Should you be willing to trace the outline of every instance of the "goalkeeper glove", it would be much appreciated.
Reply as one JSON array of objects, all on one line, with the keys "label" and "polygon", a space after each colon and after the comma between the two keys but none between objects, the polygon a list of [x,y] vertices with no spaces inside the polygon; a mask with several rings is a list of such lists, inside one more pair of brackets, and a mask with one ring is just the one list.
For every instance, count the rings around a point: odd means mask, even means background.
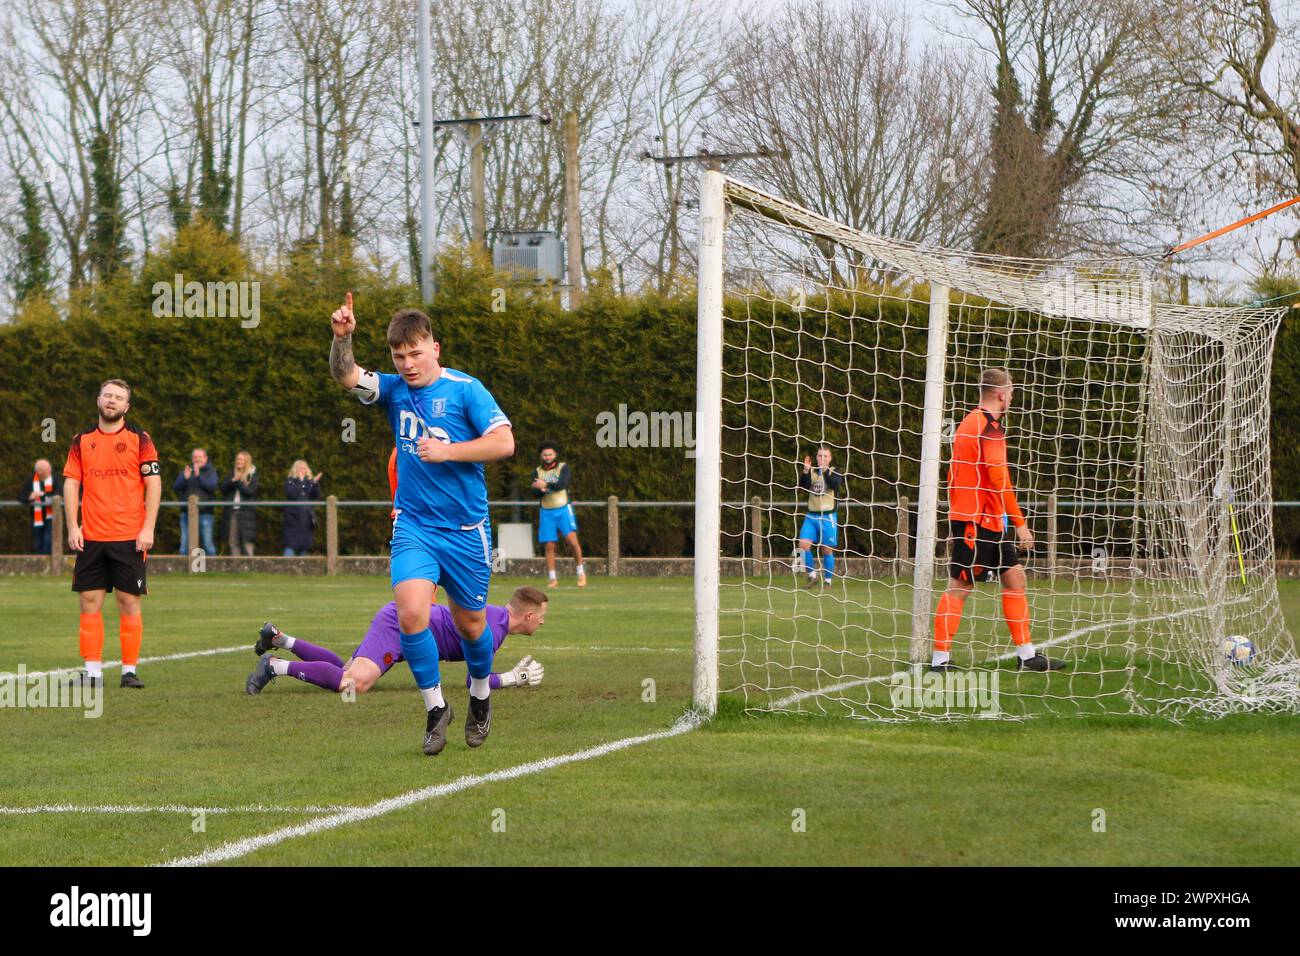
[{"label": "goalkeeper glove", "polygon": [[501,687],[518,686],[535,686],[541,683],[544,675],[544,668],[542,664],[534,659],[530,655],[525,657],[510,670],[500,674]]}]

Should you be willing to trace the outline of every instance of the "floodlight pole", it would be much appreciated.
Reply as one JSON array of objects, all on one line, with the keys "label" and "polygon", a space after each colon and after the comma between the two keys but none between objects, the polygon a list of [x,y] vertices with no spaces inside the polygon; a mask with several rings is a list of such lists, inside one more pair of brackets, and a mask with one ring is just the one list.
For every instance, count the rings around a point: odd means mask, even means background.
[{"label": "floodlight pole", "polygon": [[430,0],[419,0],[417,7],[419,94],[420,99],[419,122],[421,233],[420,252],[420,283],[422,298],[425,303],[432,302],[435,292],[433,265],[436,254],[436,230],[434,201],[434,162],[430,51],[431,39]]}]

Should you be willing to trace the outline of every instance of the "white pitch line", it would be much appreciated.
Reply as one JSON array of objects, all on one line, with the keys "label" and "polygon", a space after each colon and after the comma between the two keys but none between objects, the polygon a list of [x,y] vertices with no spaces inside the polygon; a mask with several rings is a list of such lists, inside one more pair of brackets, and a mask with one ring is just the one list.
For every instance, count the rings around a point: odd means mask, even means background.
[{"label": "white pitch line", "polygon": [[606,653],[610,652],[645,653],[689,653],[693,650],[688,647],[613,646],[609,645],[532,645],[532,650],[551,652],[589,652]]},{"label": "white pitch line", "polygon": [[[591,645],[587,646],[535,645],[534,650],[562,652],[625,653],[689,653],[690,648],[666,647]],[[204,657],[251,650],[251,644],[241,645],[141,658],[139,664],[147,664]],[[23,676],[27,679],[76,674],[84,667],[71,667],[44,671],[27,671]],[[10,672],[0,672],[0,681],[15,680],[20,675]],[[122,666],[120,659],[102,663],[105,669]]]},{"label": "white pitch line", "polygon": [[129,805],[93,805],[48,804],[39,806],[19,807],[0,806],[0,816],[10,816],[52,814],[191,814],[200,813],[217,815],[224,814],[289,814],[298,813],[311,814],[336,813],[358,808],[352,805],[294,806],[275,806],[253,805],[226,807],[213,807],[178,805],[143,806]]},{"label": "white pitch line", "polygon": [[[138,664],[146,664],[211,656],[241,651],[249,652],[252,646],[246,643],[241,645],[141,658]],[[26,672],[23,676],[28,679],[77,673],[84,669],[83,667],[71,667],[51,670]],[[0,681],[17,679],[18,674],[7,672],[0,672]],[[103,661],[103,668],[121,667],[121,660]]]},{"label": "white pitch line", "polygon": [[279,829],[260,835],[226,843],[194,855],[173,859],[159,865],[168,867],[201,866],[236,859],[291,839],[311,835],[380,816],[440,797],[452,795],[480,785],[516,779],[572,763],[588,760],[642,744],[678,736],[695,729],[703,720],[692,712],[678,719],[668,730],[623,739],[564,755],[547,758],[484,774],[464,776],[453,782],[418,789],[365,806],[318,818],[303,824]]},{"label": "white pitch line", "polygon": [[[907,676],[913,664],[890,675],[850,680],[808,691],[801,691],[782,698],[761,709],[769,711],[780,710],[800,701],[874,683],[891,681],[898,676]],[[1211,609],[1208,605],[1133,620],[1104,622],[1071,631],[1067,633],[1035,644],[1039,647],[1048,647],[1066,643],[1092,632],[1114,628],[1126,624],[1140,624],[1161,621],[1203,612]],[[991,658],[988,662],[1008,660],[1017,653],[1013,650]],[[1239,598],[1226,604],[1243,603],[1246,598]]]}]

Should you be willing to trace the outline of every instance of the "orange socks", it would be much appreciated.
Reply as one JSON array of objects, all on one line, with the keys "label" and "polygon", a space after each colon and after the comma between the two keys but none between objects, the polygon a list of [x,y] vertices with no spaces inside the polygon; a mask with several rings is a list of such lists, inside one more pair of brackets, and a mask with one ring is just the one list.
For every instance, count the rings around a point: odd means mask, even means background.
[{"label": "orange socks", "polygon": [[[81,614],[79,622],[79,642],[81,658],[89,664],[93,662],[94,667],[88,667],[88,672],[98,678],[103,657],[104,627],[102,612],[91,614]],[[120,615],[119,622],[123,669],[133,671],[138,661],[142,643],[143,629],[142,615]]]},{"label": "orange socks", "polygon": [[80,614],[79,625],[79,638],[80,654],[84,661],[101,661],[104,641],[104,629],[102,613],[98,612],[92,614]]},{"label": "orange socks", "polygon": [[964,601],[945,591],[940,597],[937,608],[935,620],[934,651],[946,654],[950,652],[953,638],[960,625]]},{"label": "orange socks", "polygon": [[[143,633],[142,614],[128,615],[122,614],[120,618],[120,637],[122,656],[123,667],[134,667],[138,662]],[[101,622],[100,639],[102,645],[102,624]]]},{"label": "orange socks", "polygon": [[[939,598],[935,616],[933,657],[936,664],[948,661],[954,636],[959,628],[964,604],[964,600],[946,591]],[[1032,653],[1026,648],[1032,648],[1030,628],[1030,618],[1026,593],[1004,590],[1001,595],[1003,610],[1013,643],[1022,650],[1021,654]]]},{"label": "orange socks", "polygon": [[1028,605],[1026,596],[1024,592],[1003,591],[1002,596],[1002,604],[1005,617],[1013,643],[1018,647],[1026,645],[1031,642]]}]

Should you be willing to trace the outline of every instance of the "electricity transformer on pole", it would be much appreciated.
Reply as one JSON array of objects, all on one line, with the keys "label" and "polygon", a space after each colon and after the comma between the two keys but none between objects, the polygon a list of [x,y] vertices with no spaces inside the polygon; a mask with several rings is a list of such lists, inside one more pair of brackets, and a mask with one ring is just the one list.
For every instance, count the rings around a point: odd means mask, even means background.
[{"label": "electricity transformer on pole", "polygon": [[[551,123],[550,113],[536,113],[483,116],[473,113],[466,117],[432,120],[427,123],[431,155],[432,133],[435,128],[449,129],[460,135],[470,150],[472,212],[471,217],[472,242],[486,250],[486,212],[484,150],[484,138],[496,126],[511,122],[534,121],[545,127]],[[427,218],[422,215],[422,250],[432,250],[435,244],[432,215],[432,162],[427,167],[422,162],[422,202],[428,206],[430,214]],[[432,258],[430,254],[426,260],[423,255],[425,272],[430,272]],[[425,139],[425,132],[421,132],[421,144]],[[426,293],[426,299],[431,299],[431,294]]]}]

